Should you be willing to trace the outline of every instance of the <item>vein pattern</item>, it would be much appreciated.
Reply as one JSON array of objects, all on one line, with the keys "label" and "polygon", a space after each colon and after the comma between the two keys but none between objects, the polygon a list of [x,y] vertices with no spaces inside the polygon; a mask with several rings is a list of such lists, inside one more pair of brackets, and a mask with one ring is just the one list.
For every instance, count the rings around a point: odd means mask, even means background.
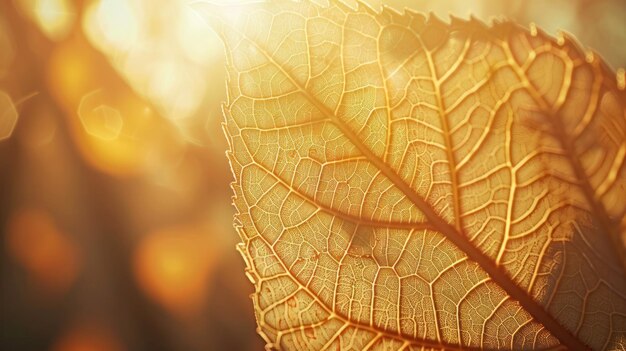
[{"label": "vein pattern", "polygon": [[270,348],[382,350],[433,349],[544,349],[573,348],[618,349],[626,344],[626,279],[620,227],[626,212],[626,95],[599,58],[586,54],[565,36],[555,40],[532,28],[530,32],[508,22],[488,28],[479,22],[454,20],[449,24],[411,12],[400,14],[385,8],[380,14],[362,6],[355,10],[335,2],[324,8],[307,2],[278,1],[235,7],[201,7],[225,42],[229,63],[228,101],[224,106],[230,149],[241,251],[256,289],[253,297],[260,331]]}]

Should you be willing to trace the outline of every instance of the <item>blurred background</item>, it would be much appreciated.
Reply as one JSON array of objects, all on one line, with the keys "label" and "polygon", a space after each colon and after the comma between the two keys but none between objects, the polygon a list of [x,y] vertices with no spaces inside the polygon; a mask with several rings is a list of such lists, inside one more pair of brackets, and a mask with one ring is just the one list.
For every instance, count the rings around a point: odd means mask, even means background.
[{"label": "blurred background", "polygon": [[[0,188],[1,350],[106,351],[147,350],[261,350],[264,344],[257,335],[250,295],[253,289],[245,277],[243,261],[234,248],[239,239],[232,228],[231,175],[224,153],[227,147],[221,128],[220,104],[225,98],[223,49],[218,39],[184,0],[0,0]],[[401,10],[405,6],[447,17],[447,13],[489,20],[492,16],[511,18],[525,25],[533,21],[553,35],[560,28],[572,33],[585,45],[599,51],[612,67],[626,67],[626,2],[622,0],[477,1],[393,0],[384,3]],[[368,2],[378,9],[382,0],[372,0]]]}]

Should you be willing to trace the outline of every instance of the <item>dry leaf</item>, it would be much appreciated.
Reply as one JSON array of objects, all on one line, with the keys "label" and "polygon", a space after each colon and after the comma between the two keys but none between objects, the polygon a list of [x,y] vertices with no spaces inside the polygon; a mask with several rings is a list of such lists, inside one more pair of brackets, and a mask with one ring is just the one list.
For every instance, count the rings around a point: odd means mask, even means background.
[{"label": "dry leaf", "polygon": [[229,63],[225,129],[230,141],[238,229],[243,243],[239,246],[256,289],[253,298],[260,332],[271,348],[296,350],[345,349],[570,349],[617,349],[626,347],[626,282],[620,224],[625,212],[626,94],[608,68],[594,54],[584,52],[566,35],[554,40],[532,27],[529,31],[510,23],[497,23],[489,28],[478,22],[454,19],[448,24],[433,17],[411,12],[400,14],[385,8],[380,14],[364,6],[354,10],[336,1],[325,7],[306,2],[276,1],[237,6],[195,5],[223,37]]}]

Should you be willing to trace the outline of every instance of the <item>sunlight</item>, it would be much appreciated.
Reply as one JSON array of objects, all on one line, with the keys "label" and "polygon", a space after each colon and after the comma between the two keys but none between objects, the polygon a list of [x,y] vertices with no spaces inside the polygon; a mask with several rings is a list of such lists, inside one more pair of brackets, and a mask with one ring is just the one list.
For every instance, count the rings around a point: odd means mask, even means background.
[{"label": "sunlight", "polygon": [[127,50],[135,43],[139,36],[142,23],[141,18],[137,14],[133,7],[131,2],[124,0],[100,0],[90,4],[86,11],[84,25],[87,33],[94,33],[98,38],[99,44],[111,50]]},{"label": "sunlight", "polygon": [[[44,33],[52,40],[59,41],[65,38],[69,33],[74,23],[76,17],[74,4],[68,0],[34,0],[31,9],[32,15]],[[21,2],[25,3],[28,1],[23,1]]]}]

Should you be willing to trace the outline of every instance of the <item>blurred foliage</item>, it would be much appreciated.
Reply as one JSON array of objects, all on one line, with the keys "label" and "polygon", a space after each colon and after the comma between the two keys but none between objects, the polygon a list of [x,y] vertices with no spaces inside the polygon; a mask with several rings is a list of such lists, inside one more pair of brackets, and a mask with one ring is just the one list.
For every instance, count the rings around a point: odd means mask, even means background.
[{"label": "blurred foliage", "polygon": [[[103,351],[144,350],[257,350],[264,346],[258,336],[249,297],[253,289],[243,274],[244,265],[234,246],[238,240],[232,228],[230,173],[224,152],[227,146],[221,130],[221,103],[225,97],[223,49],[217,38],[183,0],[8,0],[0,2],[0,207],[2,292],[0,349],[6,350]],[[533,21],[553,35],[559,28],[572,33],[584,44],[600,52],[613,67],[626,67],[626,33],[622,19],[626,17],[626,3],[620,0],[455,1],[423,0],[389,0],[384,3],[399,10],[405,7],[432,12],[445,19],[449,13],[467,19],[470,14],[485,20],[508,17],[525,25]],[[384,1],[369,0],[375,9]]]}]

